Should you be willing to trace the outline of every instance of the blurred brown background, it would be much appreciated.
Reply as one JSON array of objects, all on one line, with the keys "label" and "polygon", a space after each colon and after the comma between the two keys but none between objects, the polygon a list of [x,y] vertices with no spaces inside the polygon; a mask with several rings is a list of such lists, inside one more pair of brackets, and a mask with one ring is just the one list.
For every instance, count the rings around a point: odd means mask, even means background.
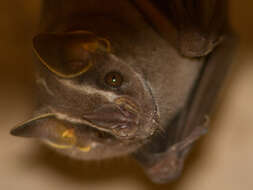
[{"label": "blurred brown background", "polygon": [[234,56],[234,63],[223,89],[214,115],[209,133],[198,143],[187,162],[185,170],[181,178],[171,185],[164,185],[160,186],[151,184],[136,163],[129,159],[107,161],[98,163],[76,162],[62,157],[28,140],[16,138],[9,135],[9,130],[18,122],[27,118],[33,109],[33,76],[32,72],[33,58],[31,46],[31,40],[36,30],[38,20],[40,4],[39,0],[28,1],[20,0],[1,0],[0,7],[0,109],[0,189],[17,190],[38,190],[93,189],[97,190],[108,189],[120,189],[147,190],[156,189],[161,190],[165,189],[182,190],[211,190],[215,189],[230,190],[249,190],[253,189],[253,100],[253,0],[230,0],[230,13],[232,26],[241,39],[238,49]]}]

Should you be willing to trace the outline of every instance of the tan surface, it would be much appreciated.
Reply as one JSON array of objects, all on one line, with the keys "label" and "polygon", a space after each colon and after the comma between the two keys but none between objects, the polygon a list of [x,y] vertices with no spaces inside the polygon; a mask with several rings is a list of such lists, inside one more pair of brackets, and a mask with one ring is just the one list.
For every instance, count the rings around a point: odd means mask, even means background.
[{"label": "tan surface", "polygon": [[231,0],[231,15],[233,26],[241,37],[242,41],[234,59],[236,64],[232,68],[221,97],[208,135],[198,143],[190,157],[183,175],[176,183],[161,186],[153,185],[148,181],[140,169],[133,161],[126,159],[95,163],[77,162],[64,158],[28,140],[11,137],[8,132],[13,125],[27,117],[31,111],[33,103],[32,96],[33,91],[30,87],[32,83],[32,53],[30,44],[32,36],[35,31],[39,9],[39,1],[10,0],[12,1],[2,0],[0,4],[0,85],[1,89],[0,98],[0,143],[1,147],[0,154],[0,189],[17,190],[35,190],[96,189],[136,189],[141,190],[148,189],[205,190],[221,189],[236,190],[240,189],[247,190],[253,189],[253,153],[252,149],[253,143],[253,59],[253,26],[252,22],[253,16],[253,2],[249,0]]}]

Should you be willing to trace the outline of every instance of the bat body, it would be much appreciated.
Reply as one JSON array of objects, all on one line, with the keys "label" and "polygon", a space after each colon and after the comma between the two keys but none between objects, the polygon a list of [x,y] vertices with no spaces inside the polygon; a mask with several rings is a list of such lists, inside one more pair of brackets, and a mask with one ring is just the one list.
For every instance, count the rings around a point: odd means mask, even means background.
[{"label": "bat body", "polygon": [[[207,19],[197,20],[195,14],[201,14],[206,4],[199,6],[193,6],[193,1],[144,1],[88,0],[84,1],[80,0],[69,1],[65,0],[44,0],[39,34],[34,37],[34,51],[37,57],[37,71],[36,75],[38,90],[38,107],[32,119],[20,125],[11,131],[12,135],[38,138],[56,150],[71,157],[84,160],[95,159],[102,159],[131,154],[138,160],[152,180],[158,183],[168,182],[178,176],[183,166],[183,162],[193,142],[206,132],[205,120],[213,103],[214,98],[228,66],[224,52],[226,48],[218,47],[221,43],[224,32],[223,25],[219,23],[213,23],[216,18],[216,11],[224,2],[212,1]],[[225,22],[222,16],[218,22]]]}]

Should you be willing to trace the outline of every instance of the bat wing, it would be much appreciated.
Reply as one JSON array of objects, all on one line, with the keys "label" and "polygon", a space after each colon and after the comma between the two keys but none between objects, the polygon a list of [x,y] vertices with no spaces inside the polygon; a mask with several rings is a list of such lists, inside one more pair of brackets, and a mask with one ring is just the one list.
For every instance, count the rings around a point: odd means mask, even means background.
[{"label": "bat wing", "polygon": [[181,54],[188,57],[199,57],[207,55],[220,43],[225,29],[226,31],[227,15],[227,0],[148,0],[134,0],[135,4],[150,22],[157,31],[180,51]]},{"label": "bat wing", "polygon": [[230,59],[232,46],[234,45],[228,42],[224,42],[221,46],[217,48],[209,58],[203,70],[200,78],[192,94],[190,95],[188,103],[172,124],[167,128],[165,138],[158,135],[153,138],[150,143],[147,144],[134,155],[144,168],[151,179],[157,183],[165,183],[175,179],[180,175],[187,154],[196,140],[207,132],[208,121],[210,113],[212,110],[215,98],[221,86],[223,80],[231,62]]},{"label": "bat wing", "polygon": [[[212,47],[202,46],[203,50],[204,51],[195,49],[195,53],[188,53],[193,52],[194,46],[198,44],[198,40],[194,42],[191,35],[184,34],[188,29],[193,28],[188,31],[202,31],[204,24],[193,24],[198,22],[197,18],[187,21],[182,21],[178,18],[170,17],[175,26],[177,33],[177,37],[184,39],[188,36],[185,43],[184,41],[180,42],[182,47],[176,46],[181,53],[185,56],[193,57],[206,56],[206,62],[193,89],[184,108],[166,130],[166,134],[163,138],[161,135],[154,136],[152,140],[136,153],[134,156],[138,160],[152,180],[157,183],[166,183],[178,177],[182,170],[186,156],[195,141],[201,136],[207,132],[209,116],[212,109],[218,92],[224,79],[226,73],[231,63],[231,55],[234,49],[234,42],[233,38],[220,32],[217,32],[217,26],[215,30],[213,24],[209,24],[210,30],[209,34],[204,32],[199,32],[199,36],[205,36],[206,42],[213,44]],[[173,5],[177,5],[178,12],[172,14],[185,17],[185,13],[183,7],[191,7],[189,3],[193,3],[196,1],[179,0],[177,1],[171,0],[168,7]],[[213,9],[212,19],[216,18],[217,10]],[[211,1],[214,3],[220,3],[217,1]],[[189,42],[193,43],[193,46],[188,44]],[[181,2],[182,7],[178,3],[176,2]],[[161,3],[166,1],[159,0]],[[208,22],[210,23],[214,22],[214,20]],[[213,43],[215,38],[217,42]],[[204,1],[208,4],[208,0]],[[201,14],[199,10],[197,14]],[[188,2],[189,4],[183,4]]]}]

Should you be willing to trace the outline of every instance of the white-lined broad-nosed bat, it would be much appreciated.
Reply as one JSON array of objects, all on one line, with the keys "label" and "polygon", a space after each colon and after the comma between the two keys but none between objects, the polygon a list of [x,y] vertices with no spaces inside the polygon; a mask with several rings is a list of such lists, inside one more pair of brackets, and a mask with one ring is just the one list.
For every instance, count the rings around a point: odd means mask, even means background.
[{"label": "white-lined broad-nosed bat", "polygon": [[39,34],[35,36],[33,41],[34,51],[37,58],[37,70],[36,75],[38,90],[38,107],[34,113],[33,119],[21,124],[12,130],[11,134],[17,136],[38,138],[56,150],[71,157],[84,160],[95,159],[102,159],[131,154],[138,160],[153,181],[159,183],[164,183],[174,179],[179,175],[182,169],[184,160],[194,141],[206,132],[207,119],[217,93],[226,71],[229,66],[229,50],[233,46],[227,36],[228,30],[226,15],[226,1],[208,0],[154,0],[150,1],[142,0],[72,0],[44,0]]}]

